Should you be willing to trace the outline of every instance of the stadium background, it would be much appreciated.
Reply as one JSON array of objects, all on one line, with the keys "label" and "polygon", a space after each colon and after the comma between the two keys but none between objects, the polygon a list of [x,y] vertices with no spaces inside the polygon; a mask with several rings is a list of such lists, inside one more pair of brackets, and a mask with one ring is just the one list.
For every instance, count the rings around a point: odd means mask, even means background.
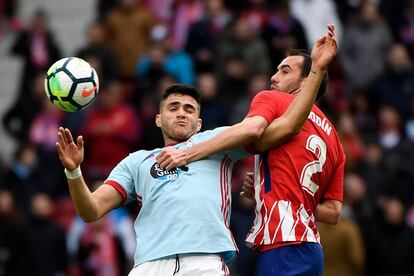
[{"label": "stadium background", "polygon": [[[54,148],[57,127],[62,124],[85,136],[87,148],[83,170],[92,188],[99,185],[112,166],[132,150],[162,146],[161,132],[154,126],[153,120],[163,88],[173,82],[182,82],[195,85],[202,93],[202,116],[205,129],[234,123],[242,119],[254,94],[270,86],[268,80],[288,47],[308,48],[325,29],[327,23],[336,23],[340,46],[336,61],[331,65],[329,93],[319,104],[336,126],[348,158],[345,176],[345,199],[342,220],[337,226],[320,225],[321,238],[325,253],[325,275],[414,275],[414,116],[414,0],[292,0],[288,1],[242,0],[153,0],[130,1],[102,0],[92,1],[70,0],[0,0],[0,115],[2,120],[0,138],[0,275],[124,275],[130,268],[134,246],[132,224],[138,209],[133,204],[116,211],[97,222],[85,226],[76,215],[69,198],[64,176]],[[59,112],[46,102],[43,90],[43,74],[51,63],[64,56],[80,56],[92,63],[99,73],[101,81],[101,91],[94,105],[82,112],[71,114]],[[238,164],[233,183],[233,205],[232,228],[240,249],[240,255],[231,267],[232,275],[252,275],[256,256],[242,242],[252,219],[252,203],[238,197],[245,170],[251,169],[252,161],[247,160]],[[49,35],[33,35],[33,29],[42,30],[46,23]],[[126,9],[118,9],[121,2],[131,5]]]}]

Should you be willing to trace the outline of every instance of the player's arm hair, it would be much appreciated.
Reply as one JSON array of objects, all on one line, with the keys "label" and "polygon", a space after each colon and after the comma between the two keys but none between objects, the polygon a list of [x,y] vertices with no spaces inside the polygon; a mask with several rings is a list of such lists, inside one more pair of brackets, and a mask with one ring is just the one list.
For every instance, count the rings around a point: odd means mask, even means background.
[{"label": "player's arm hair", "polygon": [[275,119],[267,128],[261,138],[254,142],[254,146],[259,152],[263,152],[278,146],[285,142],[293,136],[299,133],[305,122],[311,110],[316,98],[320,84],[325,74],[326,70],[312,67],[300,93],[296,96],[283,115]]},{"label": "player's arm hair", "polygon": [[68,179],[69,188],[70,194],[76,210],[82,219],[86,222],[91,222],[97,220],[107,213],[111,210],[120,206],[122,201],[122,197],[121,196],[116,189],[109,185],[102,185],[99,187],[92,193],[89,189],[84,180],[82,176],[78,178],[74,179]]},{"label": "player's arm hair", "polygon": [[337,224],[340,218],[342,209],[342,202],[335,200],[327,199],[317,205],[315,212],[315,218],[317,222],[319,222],[329,224]]},{"label": "player's arm hair", "polygon": [[267,121],[264,117],[258,116],[253,116],[244,119],[243,121],[232,126],[222,132],[216,136],[204,142],[195,145],[188,149],[188,162],[199,160],[213,154],[249,144],[261,137],[268,125]]}]

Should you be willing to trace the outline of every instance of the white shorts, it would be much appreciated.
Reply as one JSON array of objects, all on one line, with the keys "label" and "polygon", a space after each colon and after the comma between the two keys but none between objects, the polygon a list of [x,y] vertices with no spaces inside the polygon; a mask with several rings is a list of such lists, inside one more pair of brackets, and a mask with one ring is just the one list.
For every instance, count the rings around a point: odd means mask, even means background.
[{"label": "white shorts", "polygon": [[230,274],[227,266],[219,255],[211,254],[192,255],[178,255],[174,257],[147,262],[134,267],[129,274],[129,276],[196,276],[226,276]]}]

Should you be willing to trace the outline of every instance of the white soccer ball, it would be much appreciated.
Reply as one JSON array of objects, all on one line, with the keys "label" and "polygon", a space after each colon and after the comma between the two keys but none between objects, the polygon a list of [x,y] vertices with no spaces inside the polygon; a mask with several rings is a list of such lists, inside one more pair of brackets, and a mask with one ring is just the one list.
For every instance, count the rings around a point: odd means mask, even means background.
[{"label": "white soccer ball", "polygon": [[47,73],[44,83],[46,94],[52,104],[66,111],[73,112],[86,108],[94,99],[97,96],[99,88],[99,80],[96,72],[90,64],[82,59],[75,57],[68,57],[59,60],[52,65],[47,72]]}]

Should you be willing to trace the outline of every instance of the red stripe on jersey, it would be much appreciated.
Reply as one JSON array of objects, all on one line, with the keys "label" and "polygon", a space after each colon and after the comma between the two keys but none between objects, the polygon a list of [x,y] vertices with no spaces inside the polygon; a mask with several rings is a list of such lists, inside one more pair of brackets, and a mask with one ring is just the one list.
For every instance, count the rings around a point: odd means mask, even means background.
[{"label": "red stripe on jersey", "polygon": [[121,205],[119,206],[122,206],[125,202],[127,198],[127,194],[125,190],[120,184],[115,181],[111,180],[108,180],[103,183],[109,185],[113,187],[118,191],[121,196],[122,200],[121,201]]},{"label": "red stripe on jersey", "polygon": [[231,161],[226,155],[221,162],[220,171],[220,187],[222,199],[222,207],[221,209],[225,225],[228,230],[235,248],[238,253],[239,250],[231,231],[229,228],[227,220],[229,209],[230,198],[228,185],[229,181],[227,175],[228,170],[231,163]]}]

